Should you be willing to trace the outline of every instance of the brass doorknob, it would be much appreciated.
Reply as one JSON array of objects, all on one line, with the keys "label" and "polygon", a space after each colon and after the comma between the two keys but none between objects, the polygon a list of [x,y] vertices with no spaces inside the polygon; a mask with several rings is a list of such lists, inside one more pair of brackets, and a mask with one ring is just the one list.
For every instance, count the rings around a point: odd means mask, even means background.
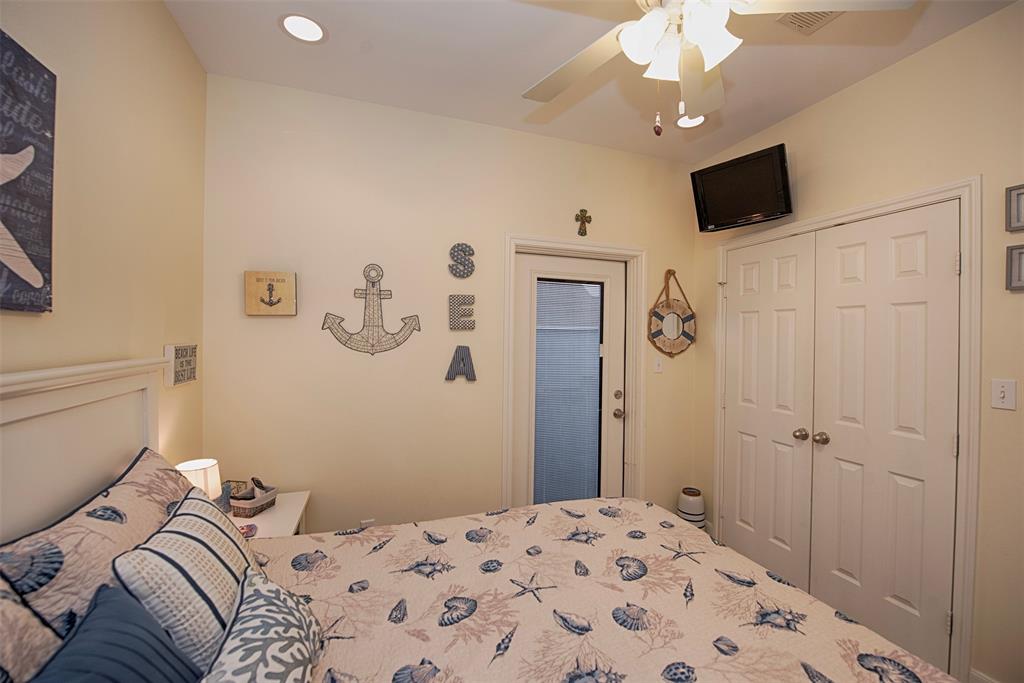
[{"label": "brass doorknob", "polygon": [[617,419],[621,419],[625,416],[625,412],[622,408],[617,408],[613,410],[613,417]]},{"label": "brass doorknob", "polygon": [[793,431],[792,435],[794,439],[805,441],[809,438],[810,435],[807,429],[803,427],[801,427]]},{"label": "brass doorknob", "polygon": [[831,440],[830,435],[826,432],[823,431],[815,433],[812,437],[812,440],[817,444],[821,445],[825,445],[829,444]]}]

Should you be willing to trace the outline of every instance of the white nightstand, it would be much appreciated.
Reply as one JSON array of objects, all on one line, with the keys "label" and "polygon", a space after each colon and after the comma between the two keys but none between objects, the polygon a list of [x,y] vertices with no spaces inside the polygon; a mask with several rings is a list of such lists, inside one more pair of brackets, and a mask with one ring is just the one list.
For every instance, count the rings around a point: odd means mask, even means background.
[{"label": "white nightstand", "polygon": [[310,496],[310,490],[293,492],[279,493],[274,506],[250,518],[242,518],[228,515],[236,525],[254,524],[258,527],[254,538],[265,538],[287,536],[305,533],[305,512]]}]

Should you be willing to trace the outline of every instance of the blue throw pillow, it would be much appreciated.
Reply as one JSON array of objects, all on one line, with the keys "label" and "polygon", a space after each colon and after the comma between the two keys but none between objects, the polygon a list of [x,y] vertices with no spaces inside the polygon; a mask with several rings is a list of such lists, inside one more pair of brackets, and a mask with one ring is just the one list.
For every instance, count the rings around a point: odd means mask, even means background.
[{"label": "blue throw pillow", "polygon": [[85,616],[32,683],[99,683],[126,682],[196,683],[202,674],[195,666],[173,643],[170,637],[140,603],[122,589],[103,585],[96,592]]}]

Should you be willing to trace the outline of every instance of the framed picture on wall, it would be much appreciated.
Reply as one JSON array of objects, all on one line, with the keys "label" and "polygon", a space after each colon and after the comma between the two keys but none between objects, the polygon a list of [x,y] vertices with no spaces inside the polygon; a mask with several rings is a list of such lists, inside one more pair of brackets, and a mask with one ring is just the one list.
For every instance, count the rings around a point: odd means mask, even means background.
[{"label": "framed picture on wall", "polygon": [[1011,232],[1024,231],[1024,184],[1017,186],[1006,188],[1006,230]]},{"label": "framed picture on wall", "polygon": [[296,274],[292,272],[262,271],[245,271],[244,279],[245,314],[251,316],[295,316],[297,312]]},{"label": "framed picture on wall", "polygon": [[1007,247],[1007,281],[1006,288],[1011,291],[1024,291],[1024,244],[1011,246]]},{"label": "framed picture on wall", "polygon": [[0,31],[0,139],[0,309],[46,313],[52,310],[52,208],[56,76],[4,31]]}]

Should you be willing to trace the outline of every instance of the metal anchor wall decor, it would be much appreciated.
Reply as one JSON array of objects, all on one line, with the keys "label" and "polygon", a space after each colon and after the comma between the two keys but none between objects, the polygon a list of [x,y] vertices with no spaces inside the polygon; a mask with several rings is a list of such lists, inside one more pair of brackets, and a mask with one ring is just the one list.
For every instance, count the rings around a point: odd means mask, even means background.
[{"label": "metal anchor wall decor", "polygon": [[403,326],[397,333],[390,333],[385,330],[383,322],[381,300],[392,298],[392,290],[382,290],[379,284],[383,276],[383,269],[378,264],[368,264],[362,272],[366,282],[366,288],[353,290],[355,298],[365,300],[364,307],[363,327],[356,333],[348,332],[342,325],[344,318],[328,312],[324,318],[322,329],[330,331],[339,343],[351,349],[365,353],[374,354],[395,349],[410,338],[413,332],[421,330],[418,316],[414,315],[401,318]]},{"label": "metal anchor wall decor", "polygon": [[271,307],[275,306],[283,301],[281,297],[274,299],[274,285],[272,282],[268,282],[266,287],[267,293],[266,298],[261,297],[259,302]]}]

